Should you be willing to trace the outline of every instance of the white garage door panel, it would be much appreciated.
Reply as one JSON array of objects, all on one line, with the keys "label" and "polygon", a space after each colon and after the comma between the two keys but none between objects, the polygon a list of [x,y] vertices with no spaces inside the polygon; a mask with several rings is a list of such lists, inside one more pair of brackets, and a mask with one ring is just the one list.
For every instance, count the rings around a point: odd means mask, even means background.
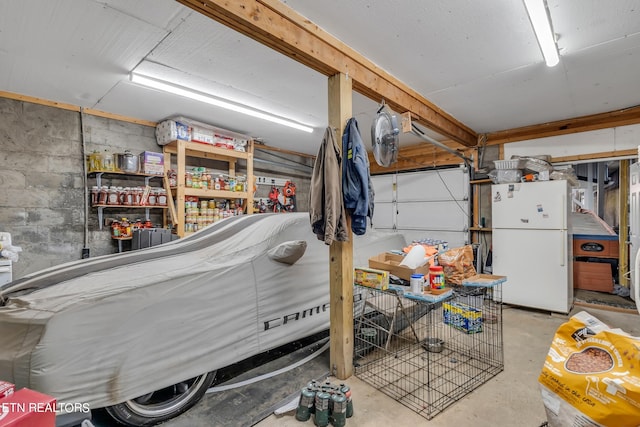
[{"label": "white garage door panel", "polygon": [[373,226],[377,229],[393,229],[394,222],[393,217],[394,204],[390,202],[376,202],[374,207]]},{"label": "white garage door panel", "polygon": [[[461,168],[373,176],[372,181],[376,192],[373,224],[376,229],[396,230],[404,236],[407,241],[427,238],[444,240],[452,247],[462,246],[468,242],[469,207],[468,196],[469,187],[468,174]],[[393,186],[394,179],[398,183],[395,192]]]},{"label": "white garage door panel", "polygon": [[434,171],[417,172],[413,173],[399,174],[397,180],[397,193],[398,201],[408,201],[458,200],[468,199],[468,184],[467,175],[457,168]]},{"label": "white garage door panel", "polygon": [[375,193],[375,203],[382,202],[393,202],[393,189],[394,175],[380,175],[372,177],[372,182]]},{"label": "white garage door panel", "polygon": [[[464,230],[467,224],[467,218],[466,211],[462,211],[467,207],[467,202],[445,201],[440,202],[408,202],[398,203],[397,226],[400,229],[415,229],[453,231],[459,231]],[[457,205],[461,202],[462,208]]]}]

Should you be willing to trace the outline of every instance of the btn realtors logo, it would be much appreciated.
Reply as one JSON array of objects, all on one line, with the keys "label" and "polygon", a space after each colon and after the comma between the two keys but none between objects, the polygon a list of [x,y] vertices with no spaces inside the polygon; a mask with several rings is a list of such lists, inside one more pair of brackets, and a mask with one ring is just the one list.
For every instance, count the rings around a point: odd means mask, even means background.
[{"label": "btn realtors logo", "polygon": [[0,420],[6,418],[9,414],[28,413],[90,413],[90,407],[88,403],[80,403],[60,402],[56,403],[52,402],[47,403],[39,402],[0,402]]}]

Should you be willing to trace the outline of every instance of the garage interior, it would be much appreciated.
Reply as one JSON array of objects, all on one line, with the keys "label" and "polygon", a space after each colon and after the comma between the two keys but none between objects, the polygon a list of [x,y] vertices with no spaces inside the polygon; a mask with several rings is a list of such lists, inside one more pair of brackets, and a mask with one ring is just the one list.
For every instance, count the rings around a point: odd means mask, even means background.
[{"label": "garage interior", "polygon": [[[640,336],[637,300],[637,249],[640,245],[640,81],[640,1],[540,1],[551,24],[557,65],[543,53],[524,1],[483,2],[406,0],[382,3],[361,0],[312,2],[296,0],[165,0],[128,2],[120,0],[0,2],[0,249],[5,249],[0,258],[0,380],[16,380],[16,389],[40,384],[47,395],[47,369],[62,362],[46,357],[42,366],[21,366],[9,344],[22,337],[2,313],[33,309],[55,314],[101,292],[117,299],[150,259],[170,267],[176,287],[154,288],[170,295],[181,286],[178,272],[210,264],[226,288],[243,286],[241,258],[252,265],[251,287],[280,279],[280,265],[297,263],[295,273],[284,273],[283,293],[303,305],[286,313],[322,312],[327,322],[288,336],[277,329],[290,319],[283,313],[253,320],[264,331],[282,334],[271,344],[265,339],[252,345],[240,332],[229,329],[229,341],[216,368],[189,372],[189,378],[217,369],[214,389],[310,360],[292,370],[243,388],[207,393],[186,412],[162,422],[162,426],[290,426],[314,423],[296,419],[296,408],[277,416],[273,411],[297,399],[309,381],[329,379],[350,386],[355,413],[345,425],[507,425],[555,426],[538,382],[556,330],[582,310],[633,336]],[[481,384],[463,384],[442,394],[456,397],[440,409],[431,396],[424,398],[424,408],[415,408],[384,386],[364,380],[362,361],[355,358],[372,329],[362,321],[373,312],[407,317],[377,335],[373,355],[386,352],[398,358],[397,344],[408,336],[432,375],[436,353],[421,347],[443,321],[443,299],[410,300],[409,276],[391,284],[393,309],[380,308],[389,295],[354,285],[354,268],[371,268],[374,254],[401,253],[417,240],[440,248],[439,255],[457,247],[472,250],[473,275],[507,278],[482,297],[483,332],[458,338],[445,324],[445,350],[474,343],[492,368],[474,366],[470,379],[492,372]],[[375,191],[374,212],[364,237],[348,231],[348,241],[323,242],[314,235],[308,213],[313,201],[313,180],[325,136],[333,130],[338,143],[350,118],[356,118],[368,159],[371,184]],[[510,202],[512,211],[533,207],[544,221],[565,204],[564,240],[558,244],[527,234],[514,230],[498,211]],[[162,324],[179,336],[182,326],[199,318],[195,308],[160,319],[149,317],[130,333],[137,352],[155,334],[162,340]],[[393,116],[398,132],[393,163],[381,166],[370,129],[382,112]],[[98,427],[120,425],[105,408],[140,396],[142,382],[121,400],[85,395],[72,403],[93,402],[91,423]],[[166,358],[173,368],[149,375],[151,385],[175,374],[174,388],[195,387],[193,382],[176,382],[184,363],[178,353],[198,353],[186,343]],[[266,250],[279,264],[274,268],[256,252],[264,239],[306,241],[302,259],[286,241],[277,247],[286,254]],[[104,265],[122,275],[117,280],[72,274],[58,282],[47,275]],[[75,339],[100,322],[75,316],[73,326],[56,337]],[[564,197],[534,201],[551,190],[526,193],[533,187],[569,181]],[[322,287],[307,296],[292,283],[318,270]],[[210,318],[244,304],[229,292]],[[77,426],[85,415],[58,412],[57,425]],[[430,376],[405,395],[435,389]],[[203,249],[229,269],[219,275],[217,262],[196,258]],[[74,281],[78,294],[59,292],[66,280]],[[111,188],[123,195],[123,202],[108,203]],[[314,253],[327,262],[300,264]],[[562,269],[546,268],[551,259],[560,257]],[[40,285],[47,299],[27,296]],[[639,425],[638,407],[625,425]],[[567,275],[562,289],[554,288],[557,275]],[[120,316],[134,318],[135,303]],[[172,260],[170,252],[183,251],[186,257]],[[26,310],[31,325],[41,318]],[[266,297],[272,306],[287,298]],[[33,379],[19,377],[33,368]],[[453,292],[457,301],[470,296]],[[316,303],[316,292],[328,302]],[[117,383],[116,377],[95,382]]]}]

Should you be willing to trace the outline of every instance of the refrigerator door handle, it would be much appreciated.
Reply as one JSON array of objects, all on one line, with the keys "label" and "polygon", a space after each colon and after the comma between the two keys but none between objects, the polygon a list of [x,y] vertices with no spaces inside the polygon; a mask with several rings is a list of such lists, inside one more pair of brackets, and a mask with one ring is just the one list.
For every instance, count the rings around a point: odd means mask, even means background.
[{"label": "refrigerator door handle", "polygon": [[568,241],[567,243],[568,238],[568,234],[565,229],[561,231],[562,235],[562,248],[560,252],[561,253],[560,262],[560,266],[565,266],[567,253],[566,254],[567,249]]},{"label": "refrigerator door handle", "polygon": [[568,194],[564,193],[562,195],[562,205],[561,203],[562,209],[562,223],[563,227],[562,228],[566,230],[567,228],[567,221],[568,215],[567,211],[568,206],[567,195]]}]

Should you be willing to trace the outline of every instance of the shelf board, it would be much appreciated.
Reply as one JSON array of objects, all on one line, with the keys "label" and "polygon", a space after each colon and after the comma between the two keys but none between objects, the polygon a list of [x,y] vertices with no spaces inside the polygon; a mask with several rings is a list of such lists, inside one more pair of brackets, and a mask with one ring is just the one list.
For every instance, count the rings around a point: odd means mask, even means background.
[{"label": "shelf board", "polygon": [[[185,155],[188,157],[193,157],[208,158],[216,160],[242,159],[245,160],[249,157],[250,153],[237,151],[218,147],[212,145],[187,141],[183,141],[185,145]],[[177,154],[178,149],[177,148],[178,141],[173,141],[163,146],[165,153]]]},{"label": "shelf board", "polygon": [[100,174],[120,175],[129,176],[134,176],[145,177],[154,178],[152,177],[162,178],[163,176],[164,175],[155,174],[135,173],[119,171],[91,171],[86,173],[89,176]]},{"label": "shelf board", "polygon": [[[248,198],[248,192],[237,192],[222,190],[201,189],[195,188],[186,188],[185,186],[184,191],[185,196],[195,196],[205,198],[211,198],[234,199],[244,199]],[[175,198],[176,188],[172,188],[172,194]]]},{"label": "shelf board", "polygon": [[469,229],[470,231],[479,232],[492,232],[492,229],[487,227],[470,227]]},{"label": "shelf board", "polygon": [[95,204],[97,205],[92,205],[92,207],[97,208],[116,208],[137,209],[167,209],[168,207],[169,206],[149,205],[123,205],[103,204]]},{"label": "shelf board", "polygon": [[471,179],[470,184],[483,184],[492,183],[492,180],[489,178],[485,178],[485,179],[472,180]]}]

